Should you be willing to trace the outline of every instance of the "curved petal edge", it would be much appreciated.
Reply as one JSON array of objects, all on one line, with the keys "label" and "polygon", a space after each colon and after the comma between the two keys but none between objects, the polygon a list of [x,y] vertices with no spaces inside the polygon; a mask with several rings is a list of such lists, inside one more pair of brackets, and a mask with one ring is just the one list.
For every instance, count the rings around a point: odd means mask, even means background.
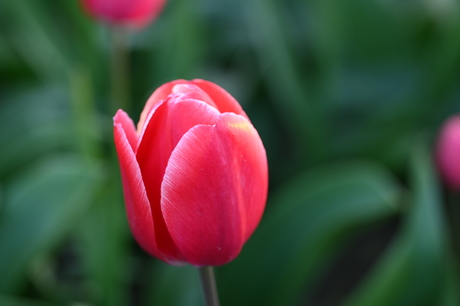
[{"label": "curved petal edge", "polygon": [[166,170],[161,188],[161,206],[164,218],[171,235],[187,262],[196,266],[225,264],[234,259],[239,253],[243,245],[254,231],[262,216],[266,201],[268,185],[268,171],[265,151],[258,134],[249,121],[243,116],[230,113],[223,113],[214,126],[200,125],[193,128],[183,136],[172,153]]}]

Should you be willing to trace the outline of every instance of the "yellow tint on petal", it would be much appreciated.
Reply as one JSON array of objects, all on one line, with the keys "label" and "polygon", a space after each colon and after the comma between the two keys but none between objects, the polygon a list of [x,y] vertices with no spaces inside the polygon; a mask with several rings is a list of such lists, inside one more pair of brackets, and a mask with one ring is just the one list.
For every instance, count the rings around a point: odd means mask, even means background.
[{"label": "yellow tint on petal", "polygon": [[246,122],[236,122],[234,123],[229,123],[228,126],[232,128],[248,131],[252,129],[252,125]]}]

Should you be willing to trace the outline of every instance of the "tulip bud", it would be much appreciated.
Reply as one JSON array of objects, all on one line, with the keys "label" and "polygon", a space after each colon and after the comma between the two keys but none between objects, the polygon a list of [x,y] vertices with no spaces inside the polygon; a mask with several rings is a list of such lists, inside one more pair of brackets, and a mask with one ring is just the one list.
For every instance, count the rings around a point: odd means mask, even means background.
[{"label": "tulip bud", "polygon": [[81,0],[81,3],[85,11],[90,15],[97,19],[99,19],[109,23],[135,28],[142,28],[152,21],[162,10],[167,0]]},{"label": "tulip bud", "polygon": [[114,117],[114,138],[120,165],[128,220],[133,234],[140,245],[150,254],[170,264],[188,263],[197,266],[215,266],[227,263],[236,257],[257,226],[264,211],[268,186],[268,170],[265,149],[257,132],[236,100],[222,88],[213,83],[202,80],[178,80],[163,85],[155,91],[146,103],[136,130],[132,120],[120,109]]},{"label": "tulip bud", "polygon": [[448,186],[456,190],[460,190],[460,115],[457,115],[450,118],[445,122],[442,128],[438,139],[436,156],[438,168],[442,177]]}]

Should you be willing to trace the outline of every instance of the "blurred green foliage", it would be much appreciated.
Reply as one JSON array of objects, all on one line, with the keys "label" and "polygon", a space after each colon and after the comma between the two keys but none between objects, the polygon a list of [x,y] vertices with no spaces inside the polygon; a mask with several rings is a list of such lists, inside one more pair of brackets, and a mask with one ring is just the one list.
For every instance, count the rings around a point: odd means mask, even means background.
[{"label": "blurred green foliage", "polygon": [[[222,305],[341,305],[346,306],[429,305],[460,306],[460,267],[459,196],[449,195],[436,174],[431,155],[437,128],[446,117],[460,111],[460,5],[457,1],[333,0],[169,0],[164,12],[151,26],[130,36],[131,117],[137,119],[147,98],[161,83],[180,78],[203,78],[221,85],[239,100],[258,130],[267,149],[270,171],[270,192],[266,212],[259,228],[235,261],[216,270]],[[124,211],[118,167],[114,160],[110,98],[110,34],[108,28],[84,15],[76,1],[27,1],[1,0],[0,5],[0,213],[0,305],[203,305],[198,276],[193,267],[172,267],[147,256],[134,242],[129,232]]]}]

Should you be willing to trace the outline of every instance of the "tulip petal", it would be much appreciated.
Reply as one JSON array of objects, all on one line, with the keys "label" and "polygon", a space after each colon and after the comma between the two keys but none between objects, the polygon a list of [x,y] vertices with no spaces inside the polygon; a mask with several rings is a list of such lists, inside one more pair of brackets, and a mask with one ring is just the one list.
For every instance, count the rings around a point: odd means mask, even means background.
[{"label": "tulip petal", "polygon": [[214,102],[209,96],[209,95],[196,85],[192,84],[178,84],[173,87],[172,91],[178,99],[192,99],[202,101],[217,109],[218,109],[217,105]]},{"label": "tulip petal", "polygon": [[233,96],[232,96],[225,90],[219,86],[214,83],[204,80],[199,79],[195,79],[190,82],[198,86],[207,93],[210,97],[215,103],[221,113],[229,112],[241,115],[245,117],[249,120],[246,114],[240,105]]},{"label": "tulip petal", "polygon": [[[129,143],[123,124],[115,122],[114,127],[114,136],[116,148],[118,154],[123,186],[124,196],[128,220],[132,232],[138,243],[150,254],[161,258],[161,254],[159,254],[155,240],[153,221],[149,202],[142,179],[141,173],[133,151],[132,147]],[[118,111],[116,118],[121,118]]]},{"label": "tulip petal", "polygon": [[118,110],[114,118],[114,123],[117,124],[121,124],[127,139],[133,151],[136,152],[137,148],[138,137],[137,137],[135,128],[134,124],[132,120],[122,109]]},{"label": "tulip petal", "polygon": [[163,218],[160,205],[160,190],[166,166],[172,151],[184,134],[192,127],[199,124],[206,124],[210,125],[215,124],[220,113],[214,108],[203,102],[195,100],[180,100],[176,101],[172,96],[167,101],[161,104],[151,115],[146,123],[146,127],[141,139],[136,156],[141,170],[143,179],[151,206],[155,229],[156,239],[159,249],[163,252],[164,256],[173,259],[182,260],[182,255],[171,238]]},{"label": "tulip petal", "polygon": [[[166,3],[166,0],[158,0],[154,1],[150,0],[137,0],[137,6],[134,7],[127,18],[125,18],[126,22],[131,22],[133,26],[137,28],[141,28],[145,26],[158,16],[161,11]],[[126,2],[128,6],[134,6],[132,0]]]},{"label": "tulip petal", "polygon": [[172,153],[161,185],[161,207],[166,224],[173,239],[186,261],[196,266],[225,264],[235,258],[260,221],[265,206],[268,184],[268,174],[265,150],[257,132],[248,120],[242,116],[230,113],[220,114],[217,124],[213,126],[196,126],[184,135]]},{"label": "tulip petal", "polygon": [[152,95],[149,98],[140,116],[140,119],[137,125],[137,134],[140,135],[144,127],[145,122],[147,119],[149,113],[154,110],[159,106],[161,102],[167,99],[167,98],[172,92],[173,87],[178,84],[186,84],[189,82],[185,80],[176,80],[171,82],[164,84],[154,91]]},{"label": "tulip petal", "polygon": [[443,178],[449,187],[460,191],[460,116],[456,115],[448,119],[444,124],[442,128],[438,139],[436,155],[436,159],[439,170]]},{"label": "tulip petal", "polygon": [[140,28],[145,26],[155,18],[160,13],[166,2],[166,0],[158,0],[154,1],[150,0],[81,0],[80,2],[84,10],[95,17],[111,23],[119,24],[129,26],[136,28]]}]

